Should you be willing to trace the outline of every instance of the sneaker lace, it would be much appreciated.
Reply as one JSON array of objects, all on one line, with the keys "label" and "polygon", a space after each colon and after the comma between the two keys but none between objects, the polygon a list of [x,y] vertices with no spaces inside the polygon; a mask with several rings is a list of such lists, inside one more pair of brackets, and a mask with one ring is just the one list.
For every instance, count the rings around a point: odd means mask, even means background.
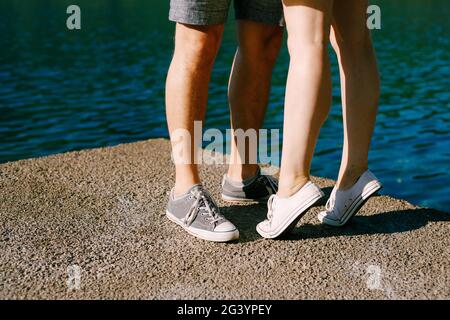
[{"label": "sneaker lace", "polygon": [[333,212],[335,206],[336,196],[335,192],[333,191],[330,196],[330,197],[326,203],[326,205],[325,207],[327,212],[329,212],[329,213]]},{"label": "sneaker lace", "polygon": [[267,203],[268,210],[267,217],[268,221],[271,222],[273,218],[273,203],[276,195],[274,194],[270,196]]},{"label": "sneaker lace", "polygon": [[217,210],[217,206],[210,196],[206,190],[201,189],[199,190],[193,190],[191,193],[195,200],[195,201],[190,208],[185,218],[186,225],[191,225],[196,218],[199,212],[203,215],[207,216],[206,220],[207,220],[212,224],[216,223],[222,219],[222,217]]}]

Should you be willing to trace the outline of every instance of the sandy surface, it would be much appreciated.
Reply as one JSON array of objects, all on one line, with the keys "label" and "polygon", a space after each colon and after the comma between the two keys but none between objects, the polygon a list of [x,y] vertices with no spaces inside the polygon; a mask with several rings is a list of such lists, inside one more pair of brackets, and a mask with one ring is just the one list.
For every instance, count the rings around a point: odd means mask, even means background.
[{"label": "sandy surface", "polygon": [[[252,299],[379,298],[383,299],[450,298],[450,214],[416,207],[404,201],[381,196],[371,199],[348,227],[337,229],[319,225],[315,216],[322,207],[312,208],[288,238],[276,241],[264,240],[255,231],[256,224],[267,214],[265,205],[230,205],[218,201],[223,213],[239,227],[242,236],[238,242],[227,244],[210,243],[192,238],[166,219],[164,213],[167,195],[174,179],[168,144],[166,140],[153,140],[110,148],[90,150],[4,164],[0,166],[0,298],[96,298],[205,299]],[[205,183],[218,200],[220,179],[226,167],[213,165],[201,168]],[[318,183],[329,193],[332,181],[319,179]],[[81,272],[80,283],[69,277],[78,267]]]}]

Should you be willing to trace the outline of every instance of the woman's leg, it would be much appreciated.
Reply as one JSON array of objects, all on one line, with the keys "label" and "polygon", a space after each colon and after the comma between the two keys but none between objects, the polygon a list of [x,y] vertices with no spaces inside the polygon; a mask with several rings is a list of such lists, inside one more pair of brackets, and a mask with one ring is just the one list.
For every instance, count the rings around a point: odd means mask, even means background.
[{"label": "woman's leg", "polygon": [[278,193],[269,197],[267,219],[258,224],[256,228],[258,233],[265,238],[277,238],[295,225],[311,206],[323,196],[323,192],[314,184],[309,181],[310,166],[320,129],[328,114],[331,102],[331,81],[329,60],[327,48],[330,33],[331,19],[333,0],[283,0],[284,9],[288,35],[288,45],[291,58],[286,89],[283,146]]},{"label": "woman's leg", "polygon": [[278,196],[282,198],[288,197],[295,193],[308,182],[310,173],[310,166],[320,129],[328,115],[331,103],[331,81],[329,59],[327,48],[330,30],[333,0],[283,0],[285,16],[288,33],[288,45],[291,58],[286,89],[282,159],[281,164]]},{"label": "woman's leg", "polygon": [[350,188],[368,167],[368,154],[376,117],[379,95],[379,77],[375,55],[369,31],[366,25],[367,0],[335,0],[333,11],[333,30],[331,36],[331,41],[339,59],[341,82],[344,129],[344,142],[342,159],[337,186],[341,191]]}]

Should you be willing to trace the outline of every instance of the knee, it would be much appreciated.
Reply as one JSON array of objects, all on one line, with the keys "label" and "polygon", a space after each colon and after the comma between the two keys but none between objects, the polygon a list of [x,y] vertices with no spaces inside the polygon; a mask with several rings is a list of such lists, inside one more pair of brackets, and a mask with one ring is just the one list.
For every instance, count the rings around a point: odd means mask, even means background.
[{"label": "knee", "polygon": [[220,47],[223,30],[223,26],[217,25],[218,26],[186,27],[181,31],[177,30],[175,45],[175,57],[184,61],[187,68],[200,69],[211,69],[214,63],[218,51]]},{"label": "knee", "polygon": [[316,61],[322,61],[327,51],[328,41],[321,37],[314,39],[303,39],[293,36],[289,36],[287,42],[289,54],[292,62],[309,61],[307,62]]},{"label": "knee", "polygon": [[257,35],[247,37],[239,41],[239,54],[249,66],[255,65],[259,68],[266,67],[272,68],[276,61],[282,44],[283,34],[283,30],[280,28],[275,28],[277,29]]},{"label": "knee", "polygon": [[332,37],[332,45],[339,58],[342,67],[346,69],[348,72],[352,70],[364,70],[371,79],[371,83],[373,84],[373,88],[380,88],[380,77],[376,61],[375,53],[369,31],[363,32],[358,32],[347,32],[343,35],[336,35]]},{"label": "knee", "polygon": [[354,58],[372,58],[374,55],[372,41],[368,30],[360,31],[355,30],[351,31],[348,31],[344,34],[336,34],[333,39],[332,43],[333,49],[343,57]]}]

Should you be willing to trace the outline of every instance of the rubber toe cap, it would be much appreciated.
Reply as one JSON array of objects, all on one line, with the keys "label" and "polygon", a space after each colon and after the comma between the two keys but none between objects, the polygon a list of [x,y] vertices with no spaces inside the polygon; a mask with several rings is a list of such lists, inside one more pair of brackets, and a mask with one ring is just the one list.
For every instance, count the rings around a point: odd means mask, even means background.
[{"label": "rubber toe cap", "polygon": [[215,227],[214,231],[219,232],[232,232],[236,230],[236,228],[231,222],[227,221],[226,221]]}]

